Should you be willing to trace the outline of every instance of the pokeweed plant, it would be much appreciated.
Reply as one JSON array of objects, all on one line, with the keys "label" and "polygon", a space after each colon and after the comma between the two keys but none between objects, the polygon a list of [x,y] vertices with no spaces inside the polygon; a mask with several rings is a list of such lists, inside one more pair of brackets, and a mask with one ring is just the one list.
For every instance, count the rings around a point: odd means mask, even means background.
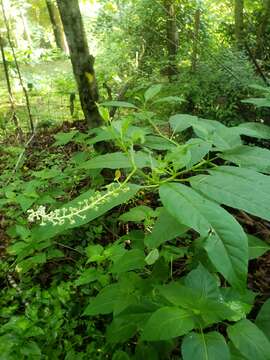
[{"label": "pokeweed plant", "polygon": [[[47,210],[44,206],[29,210],[29,222],[41,222],[31,227],[24,240],[27,244],[34,243],[42,256],[43,252],[54,240],[71,229],[82,226],[104,215],[110,216],[112,209],[128,203],[129,210],[120,216],[119,221],[129,224],[139,224],[109,245],[89,244],[85,250],[87,260],[84,268],[73,284],[83,293],[90,294],[80,317],[87,319],[104,319],[106,338],[105,350],[114,359],[170,359],[174,351],[183,360],[198,359],[270,359],[269,300],[264,304],[255,322],[247,319],[257,294],[247,288],[248,262],[270,249],[269,245],[256,237],[247,233],[227,208],[237,209],[270,221],[270,151],[256,146],[244,145],[240,135],[270,140],[270,128],[262,124],[248,123],[229,128],[218,122],[183,114],[173,115],[163,131],[155,124],[155,114],[147,109],[146,103],[153,102],[159,91],[158,86],[146,91],[143,111],[129,103],[108,103],[103,106],[117,106],[127,108],[135,112],[112,121],[105,107],[101,107],[101,112],[106,121],[106,126],[93,130],[86,143],[93,145],[99,142],[113,142],[116,151],[96,156],[77,165],[84,172],[105,170],[110,172],[113,181],[97,190],[91,189],[61,207]],[[20,255],[15,267],[18,273],[29,271],[25,266],[25,257],[20,263]],[[177,275],[178,262],[185,260],[184,276]],[[192,138],[185,142],[179,142],[188,129],[192,129]],[[139,198],[151,198],[150,204],[138,205]],[[89,293],[90,283],[93,287]]]}]

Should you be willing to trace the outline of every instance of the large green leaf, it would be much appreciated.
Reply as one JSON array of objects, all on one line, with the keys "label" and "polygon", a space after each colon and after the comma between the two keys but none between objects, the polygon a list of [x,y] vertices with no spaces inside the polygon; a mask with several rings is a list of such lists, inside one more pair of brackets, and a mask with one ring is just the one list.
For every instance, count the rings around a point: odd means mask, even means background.
[{"label": "large green leaf", "polygon": [[143,330],[142,339],[146,341],[153,341],[168,340],[176,337],[181,336],[187,333],[194,328],[195,324],[194,323],[193,317],[188,311],[181,309],[177,307],[163,307],[153,313],[153,314],[147,322]]},{"label": "large green leaf", "polygon": [[260,310],[257,316],[256,320],[256,324],[264,333],[268,338],[270,341],[270,299],[268,299],[263,305]]},{"label": "large green leaf", "polygon": [[203,288],[203,283],[201,289],[191,288],[187,286],[184,286],[176,282],[172,282],[167,285],[159,286],[157,288],[160,294],[172,304],[176,306],[179,306],[193,313],[195,317],[199,316],[199,320],[202,326],[208,326],[212,324],[217,323],[226,319],[230,319],[235,314],[223,300],[221,296],[215,299],[209,295],[208,296]]},{"label": "large green leaf", "polygon": [[270,126],[269,126],[259,123],[251,122],[247,122],[249,123],[244,123],[239,125],[238,127],[234,127],[233,129],[241,135],[245,135],[251,137],[266,139],[270,139]]},{"label": "large green leaf", "polygon": [[250,99],[242,100],[243,104],[244,103],[252,104],[259,108],[262,107],[270,107],[270,99],[266,98],[248,98]]},{"label": "large green leaf", "polygon": [[89,304],[86,308],[84,312],[84,315],[95,316],[95,315],[112,313],[114,311],[114,307],[116,303],[123,295],[120,288],[118,284],[112,284],[102,289],[96,297],[91,299]]},{"label": "large green leaf", "polygon": [[203,333],[199,334],[192,332],[185,337],[182,343],[182,350],[183,360],[230,360],[230,354],[229,349],[223,336],[217,332],[212,332],[205,334]]},{"label": "large green leaf", "polygon": [[241,145],[233,149],[229,150],[223,152],[220,156],[222,158],[238,165],[244,167],[266,173],[270,173],[270,150],[254,146]]},{"label": "large green leaf", "polygon": [[[206,175],[202,175],[191,178],[190,180],[192,187],[202,193],[206,196],[220,203],[234,208],[243,210],[251,214],[265,219],[270,221],[270,177],[256,172],[252,170],[229,166],[222,166],[210,171],[210,176]],[[254,186],[256,186],[256,191],[254,191]]]},{"label": "large green leaf", "polygon": [[85,140],[84,143],[90,145],[97,144],[95,143],[112,140],[116,138],[117,136],[118,135],[111,131],[109,130],[111,129],[106,127],[106,128],[98,127],[100,128],[95,128],[90,130],[88,134],[92,136],[91,137]]},{"label": "large green leaf", "polygon": [[169,213],[173,216],[180,222],[196,230],[205,240],[204,246],[210,259],[220,273],[234,286],[240,288],[244,288],[247,275],[248,251],[248,244],[247,237],[238,222],[226,211],[214,202],[208,200],[199,194],[194,190],[184,185],[170,183],[160,186],[160,195],[162,202]]},{"label": "large green leaf", "polygon": [[153,217],[157,216],[156,215],[155,211],[151,208],[147,206],[143,205],[139,205],[131,209],[127,212],[119,216],[119,220],[123,221],[124,222],[140,222],[146,219]]},{"label": "large green leaf", "polygon": [[233,148],[242,144],[241,139],[238,133],[235,132],[232,128],[228,128],[219,122],[218,121],[203,119],[197,118],[199,117],[183,114],[175,115],[170,118],[170,124],[174,132],[181,132],[185,130],[190,127],[192,127],[197,136],[211,143],[213,143],[218,150],[225,150]]},{"label": "large green leaf", "polygon": [[198,297],[201,298],[205,298],[209,299],[216,300],[220,299],[220,295],[221,295],[218,287],[217,280],[215,276],[211,274],[200,264],[197,268],[193,270],[186,276],[185,281],[185,285],[190,288],[196,291],[197,291]]},{"label": "large green leaf", "polygon": [[246,357],[243,356],[235,347],[232,343],[233,342],[229,342],[228,344],[229,346],[231,358],[229,359],[234,360],[247,360]]},{"label": "large green leaf", "polygon": [[121,273],[129,271],[143,268],[146,264],[145,260],[145,255],[143,251],[138,249],[133,249],[129,251],[128,251],[115,262],[112,267],[111,271],[114,273]]},{"label": "large green leaf", "polygon": [[185,233],[188,229],[187,227],[181,224],[167,211],[163,207],[159,216],[154,226],[150,235],[145,238],[145,243],[147,247],[151,248],[155,248],[160,246],[161,244]]},{"label": "large green leaf", "polygon": [[[111,153],[103,155],[96,156],[96,157],[82,164],[79,168],[88,169],[100,169],[107,168],[111,169],[128,168],[132,168],[133,166],[131,159],[128,155],[121,152],[114,152],[116,153]],[[147,167],[151,167],[156,161],[148,154],[141,152],[135,152],[134,155],[134,161],[137,167],[140,168]]]},{"label": "large green leaf", "polygon": [[112,321],[112,323],[107,327],[106,332],[106,337],[108,342],[114,344],[119,343],[123,343],[125,342],[135,334],[137,330],[137,326],[135,323],[123,321],[121,318],[117,318]]},{"label": "large green leaf", "polygon": [[243,355],[249,360],[270,360],[270,343],[263,332],[254,324],[250,320],[244,319],[232,326],[229,326],[227,330],[229,337],[235,346],[240,352]]},{"label": "large green leaf", "polygon": [[151,135],[149,135],[145,137],[145,141],[143,145],[152,149],[157,150],[170,150],[175,148],[176,146],[174,143],[164,138],[157,136]]},{"label": "large green leaf", "polygon": [[[134,184],[128,184],[128,187],[122,188],[119,187],[119,191],[115,193],[114,191],[110,190],[105,191],[100,194],[102,200],[100,202],[96,201],[96,206],[90,208],[82,213],[83,217],[76,217],[74,222],[66,221],[61,224],[59,223],[55,225],[50,223],[44,226],[38,226],[32,230],[32,235],[33,239],[39,241],[51,238],[69,229],[83,225],[97,218],[116,206],[126,202],[134,196],[138,191],[140,187]],[[84,193],[72,201],[66,204],[61,208],[69,209],[76,208],[80,208],[81,204],[84,200],[91,199],[95,192],[91,190]]]},{"label": "large green leaf", "polygon": [[153,99],[155,96],[159,94],[162,88],[162,85],[160,84],[155,84],[157,85],[152,85],[151,87],[147,89],[144,95],[145,101],[148,102],[148,101]]},{"label": "large green leaf", "polygon": [[200,124],[199,118],[196,116],[194,116],[186,114],[178,114],[173,116],[172,116],[169,121],[172,128],[175,133],[178,133],[183,131],[191,127],[195,127],[200,128],[201,125],[202,127],[203,130],[203,125]]}]

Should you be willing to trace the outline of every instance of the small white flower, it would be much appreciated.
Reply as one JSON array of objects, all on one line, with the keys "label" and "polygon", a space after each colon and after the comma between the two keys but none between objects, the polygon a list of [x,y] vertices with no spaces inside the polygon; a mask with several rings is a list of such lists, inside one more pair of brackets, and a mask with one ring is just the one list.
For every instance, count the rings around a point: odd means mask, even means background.
[{"label": "small white flower", "polygon": [[107,191],[103,194],[98,191],[92,196],[88,199],[84,199],[83,201],[79,201],[77,207],[71,206],[67,208],[64,207],[59,209],[54,210],[46,214],[46,209],[44,206],[40,206],[35,212],[33,209],[27,211],[29,212],[28,221],[30,222],[41,221],[41,227],[50,223],[55,226],[58,225],[63,225],[67,222],[72,225],[76,224],[76,219],[80,219],[85,220],[86,216],[85,211],[91,210],[98,211],[100,205],[103,205],[111,199],[118,196],[122,192],[126,192],[130,189],[125,185],[120,185],[112,183],[106,186]]}]

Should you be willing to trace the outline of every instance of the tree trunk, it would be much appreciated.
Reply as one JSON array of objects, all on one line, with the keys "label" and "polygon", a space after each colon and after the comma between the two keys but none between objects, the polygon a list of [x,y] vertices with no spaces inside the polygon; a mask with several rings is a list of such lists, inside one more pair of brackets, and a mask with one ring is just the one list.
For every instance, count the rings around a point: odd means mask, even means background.
[{"label": "tree trunk", "polygon": [[168,75],[171,82],[172,78],[172,77],[178,73],[176,62],[176,58],[178,50],[179,44],[178,28],[177,26],[176,15],[175,11],[174,0],[164,0],[164,5],[166,9],[166,18],[167,42],[168,56],[169,60],[168,69]]},{"label": "tree trunk", "polygon": [[20,143],[23,143],[23,135],[20,125],[19,127],[19,122],[17,117],[15,108],[15,104],[12,91],[8,68],[8,63],[6,60],[4,48],[4,40],[3,40],[0,35],[0,47],[5,76],[7,85],[7,88],[9,96],[9,100],[11,107],[12,115],[12,119],[14,123],[15,129],[15,131],[18,136],[20,140]]},{"label": "tree trunk", "polygon": [[31,113],[30,102],[29,98],[28,93],[24,84],[22,76],[17,58],[12,41],[10,28],[6,14],[5,8],[3,0],[0,0],[0,2],[2,10],[4,23],[6,27],[7,34],[7,38],[12,54],[16,70],[18,75],[19,81],[23,91],[25,98],[26,104],[26,108],[28,113],[30,129],[32,134],[34,133],[34,126],[33,117]]},{"label": "tree trunk", "polygon": [[53,30],[55,39],[55,42],[58,48],[62,50],[64,53],[68,54],[68,47],[66,41],[65,34],[63,29],[62,22],[60,16],[59,11],[56,5],[53,0],[46,0],[46,3],[49,15]]},{"label": "tree trunk", "polygon": [[256,57],[261,59],[263,57],[264,49],[264,37],[266,33],[267,27],[269,25],[270,15],[270,0],[264,0],[264,9],[261,21],[260,22],[257,32],[257,36],[256,53]]},{"label": "tree trunk", "polygon": [[244,38],[243,34],[244,26],[244,22],[243,18],[244,12],[244,0],[235,0],[235,34],[236,44],[239,49],[242,49],[243,47]]},{"label": "tree trunk", "polygon": [[71,60],[74,74],[77,83],[82,109],[86,119],[90,127],[95,127],[101,125],[101,120],[96,103],[98,100],[98,88],[94,68],[94,57],[90,55],[80,10],[78,0],[57,0],[58,5],[67,41],[69,47]]},{"label": "tree trunk", "polygon": [[194,74],[196,71],[198,54],[198,47],[199,37],[200,24],[201,10],[199,9],[197,9],[195,13],[194,24],[194,32],[193,37],[194,35],[193,44],[192,56],[191,65],[191,70]]}]

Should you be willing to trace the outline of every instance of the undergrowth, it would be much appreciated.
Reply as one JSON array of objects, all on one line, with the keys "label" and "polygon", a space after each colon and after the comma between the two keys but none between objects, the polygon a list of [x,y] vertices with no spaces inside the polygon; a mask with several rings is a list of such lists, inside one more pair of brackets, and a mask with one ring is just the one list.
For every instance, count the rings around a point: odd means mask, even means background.
[{"label": "undergrowth", "polygon": [[[0,300],[0,359],[121,359],[146,360],[185,359],[270,359],[269,300],[266,293],[261,293],[250,286],[248,266],[270,249],[269,232],[259,233],[250,224],[255,220],[268,227],[270,219],[270,150],[245,143],[244,137],[270,140],[269,126],[257,123],[246,123],[229,128],[219,122],[182,114],[172,115],[168,121],[157,119],[155,108],[179,102],[179,97],[160,97],[161,86],[156,85],[148,89],[135,103],[109,102],[100,105],[100,110],[105,122],[103,127],[89,131],[72,128],[67,132],[40,132],[23,154],[21,147],[7,146],[1,148],[1,162],[0,223],[4,241],[1,245]],[[119,118],[112,121],[108,109],[116,105],[120,110]]]}]

